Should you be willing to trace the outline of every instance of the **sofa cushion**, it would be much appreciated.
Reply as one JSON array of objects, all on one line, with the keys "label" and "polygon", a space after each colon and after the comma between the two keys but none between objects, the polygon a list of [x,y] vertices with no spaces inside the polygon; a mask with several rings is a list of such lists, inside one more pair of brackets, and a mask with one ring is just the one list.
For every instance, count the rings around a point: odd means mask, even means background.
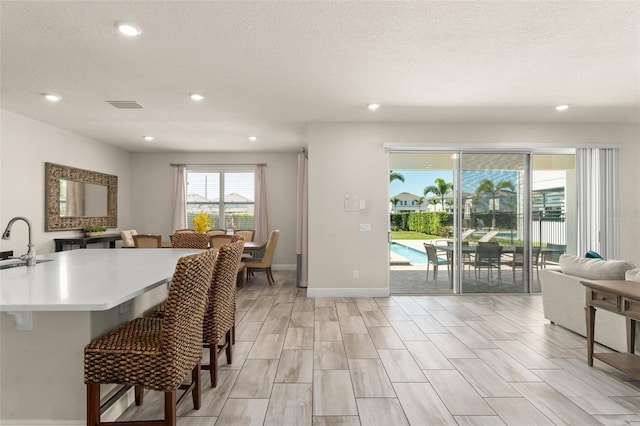
[{"label": "sofa cushion", "polygon": [[637,268],[626,271],[625,276],[625,280],[640,282],[640,268]]},{"label": "sofa cushion", "polygon": [[561,269],[563,273],[576,276],[587,279],[600,280],[624,280],[626,271],[635,268],[635,264],[622,260],[605,260],[585,258],[568,254],[564,254],[560,256],[559,263]]}]

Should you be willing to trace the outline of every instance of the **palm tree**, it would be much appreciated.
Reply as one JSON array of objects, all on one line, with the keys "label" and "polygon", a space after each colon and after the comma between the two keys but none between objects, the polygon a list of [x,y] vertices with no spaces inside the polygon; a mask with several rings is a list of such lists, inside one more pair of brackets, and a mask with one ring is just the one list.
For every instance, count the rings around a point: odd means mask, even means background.
[{"label": "palm tree", "polygon": [[405,180],[404,176],[402,174],[395,172],[392,169],[390,172],[390,182],[393,182],[394,180],[398,180],[402,182],[406,181]]},{"label": "palm tree", "polygon": [[445,205],[444,199],[446,194],[453,189],[453,183],[447,182],[441,178],[435,178],[435,185],[429,186],[424,189],[424,194],[426,198],[428,193],[432,193],[440,197],[440,202],[442,206],[443,212],[445,209],[444,205]]},{"label": "palm tree", "polygon": [[425,197],[420,197],[415,200],[417,202],[418,206],[418,212],[420,212],[421,205],[424,203]]},{"label": "palm tree", "polygon": [[513,192],[515,188],[512,182],[508,181],[502,181],[494,185],[493,181],[489,179],[483,179],[479,185],[476,190],[476,196],[486,193],[490,194],[492,203],[491,209],[492,215],[492,228],[496,228],[496,199],[500,192],[504,189],[509,189]]},{"label": "palm tree", "polygon": [[394,212],[397,212],[397,205],[400,201],[400,199],[396,197],[394,197],[390,199],[390,200],[394,207]]}]

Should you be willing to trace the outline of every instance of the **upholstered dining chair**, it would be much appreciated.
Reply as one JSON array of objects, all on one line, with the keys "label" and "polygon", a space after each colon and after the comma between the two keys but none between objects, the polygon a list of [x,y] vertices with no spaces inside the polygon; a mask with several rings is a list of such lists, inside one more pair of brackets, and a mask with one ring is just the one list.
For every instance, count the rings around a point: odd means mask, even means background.
[{"label": "upholstered dining chair", "polygon": [[133,236],[134,244],[135,248],[158,248],[162,247],[161,235],[157,234],[138,234]]},{"label": "upholstered dining chair", "polygon": [[134,244],[133,236],[137,235],[137,231],[134,229],[130,230],[121,230],[120,232],[121,238],[123,242],[123,247],[132,248],[130,247],[135,247],[135,242]]},{"label": "upholstered dining chair", "polygon": [[253,241],[254,239],[255,234],[255,230],[247,229],[243,229],[241,230],[234,230],[234,235],[238,235],[243,237],[245,241]]},{"label": "upholstered dining chair", "polygon": [[209,237],[206,233],[186,232],[173,233],[170,237],[171,243],[171,248],[182,248],[205,249],[209,248]]},{"label": "upholstered dining chair", "polygon": [[[84,380],[87,392],[87,424],[91,426],[105,424],[100,421],[100,384],[118,384],[136,386],[136,405],[142,404],[143,388],[164,392],[164,421],[153,421],[137,422],[135,424],[176,425],[177,401],[176,392],[187,375],[191,372],[191,383],[186,387],[185,394],[190,391],[195,410],[201,406],[200,365],[202,354],[203,327],[217,250],[208,250],[202,253],[183,257],[178,260],[171,282],[163,316],[159,318],[150,316],[135,319],[88,344],[84,350]],[[118,423],[105,423],[111,425]]]},{"label": "upholstered dining chair", "polygon": [[224,229],[213,229],[208,231],[207,230],[207,235],[211,236],[216,235],[223,235],[227,234],[227,231]]},{"label": "upholstered dining chair", "polygon": [[264,254],[262,258],[245,258],[243,261],[246,267],[247,273],[247,279],[253,269],[264,269],[270,286],[273,284],[274,280],[271,269],[273,256],[275,251],[280,232],[280,230],[275,230],[270,233],[265,249]]},{"label": "upholstered dining chair", "polygon": [[209,246],[219,248],[226,244],[227,244],[231,243],[234,239],[234,235],[223,234],[219,234],[217,235],[213,235],[209,236]]}]

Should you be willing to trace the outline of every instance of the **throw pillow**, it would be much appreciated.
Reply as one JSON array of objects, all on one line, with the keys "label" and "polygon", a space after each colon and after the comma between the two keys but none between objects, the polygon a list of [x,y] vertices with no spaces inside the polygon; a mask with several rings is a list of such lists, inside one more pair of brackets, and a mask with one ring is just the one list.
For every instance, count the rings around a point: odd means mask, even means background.
[{"label": "throw pillow", "polygon": [[604,258],[598,253],[594,251],[590,250],[585,254],[584,258],[592,258],[604,260]]},{"label": "throw pillow", "polygon": [[625,280],[632,281],[640,282],[640,268],[636,268],[634,269],[628,270],[625,274]]},{"label": "throw pillow", "polygon": [[561,269],[563,273],[587,279],[600,280],[623,280],[625,276],[626,271],[637,267],[633,264],[623,260],[610,260],[590,259],[568,254],[564,254],[560,256],[559,263]]}]

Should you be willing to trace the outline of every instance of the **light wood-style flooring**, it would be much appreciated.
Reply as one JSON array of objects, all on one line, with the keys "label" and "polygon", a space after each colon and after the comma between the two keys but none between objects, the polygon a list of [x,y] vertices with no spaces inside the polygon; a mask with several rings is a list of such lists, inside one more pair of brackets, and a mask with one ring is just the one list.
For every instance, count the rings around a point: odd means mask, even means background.
[{"label": "light wood-style flooring", "polygon": [[[224,354],[220,359],[221,371],[217,389],[210,388],[208,373],[203,371],[202,409],[194,411],[189,399],[180,407],[178,424],[182,426],[243,425],[611,425],[640,424],[640,384],[596,360],[593,368],[586,365],[586,340],[543,319],[541,296],[535,295],[465,295],[394,296],[386,298],[306,298],[306,289],[296,289],[292,272],[275,272],[276,284],[270,287],[260,271],[237,294],[237,332],[233,364],[227,366]],[[130,408],[121,419],[162,418],[162,395],[157,392],[147,392],[143,406]]]}]

